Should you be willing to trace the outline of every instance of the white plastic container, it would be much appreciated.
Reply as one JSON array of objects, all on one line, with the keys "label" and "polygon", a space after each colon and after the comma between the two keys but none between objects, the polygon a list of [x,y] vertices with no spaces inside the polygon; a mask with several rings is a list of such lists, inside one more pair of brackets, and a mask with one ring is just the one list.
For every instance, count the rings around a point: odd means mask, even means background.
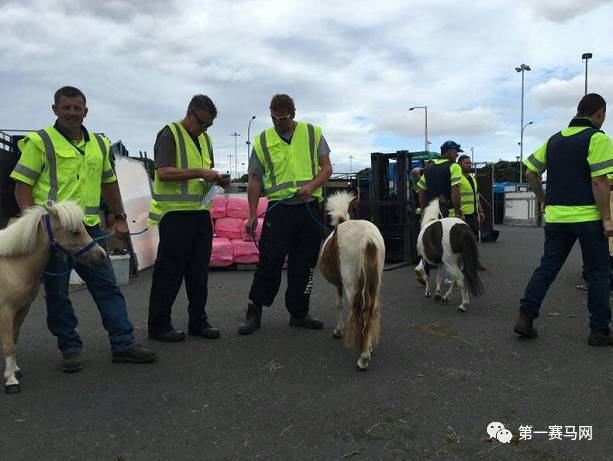
[{"label": "white plastic container", "polygon": [[110,255],[111,263],[115,274],[116,280],[118,286],[127,286],[129,283],[130,259],[130,254],[124,254],[122,255]]}]

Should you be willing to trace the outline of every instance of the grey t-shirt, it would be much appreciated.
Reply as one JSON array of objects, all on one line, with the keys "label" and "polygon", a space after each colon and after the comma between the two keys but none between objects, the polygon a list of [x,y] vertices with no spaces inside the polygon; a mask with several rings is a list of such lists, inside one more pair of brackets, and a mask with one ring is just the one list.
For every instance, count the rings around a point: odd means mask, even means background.
[{"label": "grey t-shirt", "polygon": [[[158,134],[154,147],[154,162],[155,168],[172,167],[177,167],[176,150],[176,146],[174,136],[168,126],[165,126]],[[190,135],[191,138],[199,151],[200,150],[200,146],[198,138]],[[211,168],[213,168],[214,164],[211,164]]]},{"label": "grey t-shirt", "polygon": [[[248,167],[248,172],[249,176],[255,176],[262,177],[264,174],[264,168],[253,148],[252,150]],[[325,138],[322,133],[317,150],[317,156],[329,156],[330,152],[329,146]],[[306,202],[301,197],[294,197],[283,202],[288,205],[301,204]],[[294,127],[291,132],[283,135],[280,137],[286,142],[291,141],[291,136],[293,136]],[[306,201],[309,202],[316,199],[312,198]]]}]

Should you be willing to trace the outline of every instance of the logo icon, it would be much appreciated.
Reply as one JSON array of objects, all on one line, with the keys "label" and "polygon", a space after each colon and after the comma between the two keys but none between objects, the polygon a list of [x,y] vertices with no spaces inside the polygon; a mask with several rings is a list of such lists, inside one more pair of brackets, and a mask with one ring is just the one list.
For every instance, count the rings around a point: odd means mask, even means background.
[{"label": "logo icon", "polygon": [[499,442],[507,444],[511,442],[513,436],[511,432],[507,429],[505,427],[502,423],[498,422],[491,422],[487,427],[486,431],[491,438],[496,438]]}]

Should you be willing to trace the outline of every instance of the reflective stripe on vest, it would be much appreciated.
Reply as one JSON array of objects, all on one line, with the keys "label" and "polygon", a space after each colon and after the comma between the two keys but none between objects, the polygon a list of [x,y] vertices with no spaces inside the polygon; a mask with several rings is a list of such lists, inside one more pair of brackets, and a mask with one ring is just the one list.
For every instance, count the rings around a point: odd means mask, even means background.
[{"label": "reflective stripe on vest", "polygon": [[[153,193],[152,198],[157,201],[171,201],[175,202],[180,201],[201,201],[203,197],[202,195],[190,195],[188,192],[188,181],[181,181],[181,194],[159,194]],[[180,162],[179,169],[188,169],[188,164],[187,153],[184,136],[178,123],[176,122],[172,122],[177,134]],[[204,134],[211,159],[211,168],[213,163],[210,146],[210,141],[207,134],[205,132]]]},{"label": "reflective stripe on vest", "polygon": [[[260,134],[260,143],[263,155],[268,167],[268,175],[271,185],[271,186],[264,191],[267,194],[292,187],[294,187],[294,182],[287,182],[279,184],[276,183],[276,178],[273,164],[269,149],[268,148],[266,138],[266,130]],[[316,177],[315,138],[315,131],[312,124],[307,124],[308,140],[312,175],[314,179]],[[302,187],[311,181],[295,181],[295,187]]]},{"label": "reflective stripe on vest", "polygon": [[[48,133],[43,129],[36,132],[41,138],[43,142],[48,163],[49,163],[49,174],[50,188],[48,196],[48,200],[55,202],[57,201],[59,186],[57,171],[57,162],[55,149],[52,141]],[[104,175],[104,161],[106,148],[102,137],[97,134],[93,134],[99,146],[102,157],[102,164],[103,178],[107,179],[113,176],[114,172],[111,170]],[[86,214],[98,214],[99,207],[85,207],[84,212]]]}]

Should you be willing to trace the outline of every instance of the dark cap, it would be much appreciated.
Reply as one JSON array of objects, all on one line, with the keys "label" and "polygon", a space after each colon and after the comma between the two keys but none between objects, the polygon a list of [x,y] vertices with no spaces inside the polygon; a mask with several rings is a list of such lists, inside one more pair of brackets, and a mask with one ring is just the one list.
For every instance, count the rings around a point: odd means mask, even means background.
[{"label": "dark cap", "polygon": [[452,149],[454,149],[458,152],[465,152],[461,149],[460,145],[453,141],[449,140],[448,140],[441,145],[441,153],[444,153]]}]

